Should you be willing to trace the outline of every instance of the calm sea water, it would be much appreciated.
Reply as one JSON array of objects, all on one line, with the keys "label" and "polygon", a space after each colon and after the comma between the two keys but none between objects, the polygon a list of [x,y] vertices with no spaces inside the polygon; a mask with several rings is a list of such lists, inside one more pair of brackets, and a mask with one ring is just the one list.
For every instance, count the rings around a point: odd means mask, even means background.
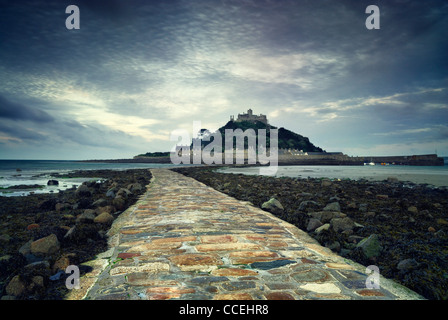
[{"label": "calm sea water", "polygon": [[[373,181],[381,181],[391,177],[395,177],[401,181],[411,182],[418,184],[428,184],[437,187],[448,187],[448,157],[444,157],[445,162],[445,166],[404,166],[392,165],[384,166],[380,165],[352,166],[279,166],[275,175],[277,177],[323,178],[338,179],[349,179],[354,180],[365,179]],[[247,167],[245,168],[228,168],[218,170],[218,172],[229,173],[238,173],[250,175],[260,175],[260,167]]]},{"label": "calm sea water", "polygon": [[[0,160],[0,196],[23,196],[32,193],[43,193],[56,192],[79,185],[83,182],[93,178],[79,178],[59,179],[59,186],[47,186],[48,180],[53,179],[50,173],[64,173],[76,170],[93,170],[104,169],[121,170],[147,168],[174,167],[172,164],[126,163],[95,163],[53,160]],[[370,180],[382,180],[392,176],[402,181],[408,181],[416,183],[425,183],[437,186],[448,186],[448,157],[445,157],[445,166],[382,166],[378,165],[372,166],[286,166],[278,167],[276,177],[299,177],[305,178],[309,177],[320,178],[325,177],[333,179],[350,179],[355,180],[363,178]],[[221,169],[220,172],[230,173],[259,174],[259,168],[255,167],[241,168]],[[31,185],[36,184],[44,187],[38,189],[16,190],[6,190],[6,188],[19,185]]]},{"label": "calm sea water", "polygon": [[[92,180],[92,178],[82,178],[58,179],[60,185],[56,186],[47,186],[48,180],[53,179],[50,175],[52,173],[64,173],[76,170],[91,170],[106,169],[121,170],[147,168],[170,167],[171,164],[130,163],[94,163],[70,161],[48,160],[0,160],[0,196],[18,196],[27,195],[31,192],[38,193],[44,193],[55,192],[76,186],[87,180]],[[32,185],[37,184],[45,187],[38,189],[31,189],[17,191],[5,190],[8,187],[20,185]]]}]

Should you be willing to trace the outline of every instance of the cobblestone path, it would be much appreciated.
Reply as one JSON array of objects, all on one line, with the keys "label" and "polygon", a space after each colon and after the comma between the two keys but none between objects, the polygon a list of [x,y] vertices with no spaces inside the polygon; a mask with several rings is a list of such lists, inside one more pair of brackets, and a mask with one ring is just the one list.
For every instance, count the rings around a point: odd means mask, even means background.
[{"label": "cobblestone path", "polygon": [[92,271],[81,277],[81,289],[71,290],[67,299],[145,299],[219,300],[324,299],[417,299],[422,298],[406,288],[381,277],[378,290],[366,288],[366,268],[333,253],[320,245],[303,231],[246,202],[239,201],[215,190],[193,179],[166,169],[151,169],[153,179],[145,195],[114,222],[110,231],[110,249],[85,265],[92,267]]}]

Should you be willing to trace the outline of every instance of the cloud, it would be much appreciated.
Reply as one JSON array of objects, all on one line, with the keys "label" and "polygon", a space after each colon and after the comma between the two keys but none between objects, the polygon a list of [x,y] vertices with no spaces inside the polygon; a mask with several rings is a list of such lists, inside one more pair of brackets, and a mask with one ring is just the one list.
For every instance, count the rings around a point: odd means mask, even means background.
[{"label": "cloud", "polygon": [[24,125],[20,123],[11,124],[3,119],[0,119],[0,133],[2,133],[5,141],[17,142],[21,142],[25,141],[30,142],[42,141],[47,139],[47,135],[37,128],[33,128],[28,125]]},{"label": "cloud", "polygon": [[[313,117],[324,116],[328,114],[333,114],[338,117],[348,114],[363,113],[375,116],[375,114],[380,113],[393,119],[398,120],[397,115],[403,116],[408,116],[417,113],[425,113],[433,111],[444,111],[447,106],[439,101],[444,101],[448,90],[445,88],[421,88],[414,91],[396,93],[388,96],[378,96],[360,97],[337,100],[323,102],[318,106],[310,106],[296,110],[300,113],[306,113]],[[433,101],[438,103],[431,103]]]},{"label": "cloud", "polygon": [[24,120],[36,122],[41,123],[45,123],[50,122],[54,120],[54,118],[44,111],[35,108],[31,108],[27,106],[7,100],[6,98],[0,95],[0,118],[4,118],[17,121],[18,120]]}]

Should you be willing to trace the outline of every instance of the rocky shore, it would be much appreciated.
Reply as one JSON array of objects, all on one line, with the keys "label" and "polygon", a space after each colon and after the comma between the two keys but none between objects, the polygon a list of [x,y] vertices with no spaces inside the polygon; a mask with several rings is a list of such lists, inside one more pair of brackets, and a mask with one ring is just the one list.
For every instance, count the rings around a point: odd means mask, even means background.
[{"label": "rocky shore", "polygon": [[249,201],[307,232],[322,244],[341,255],[366,266],[376,265],[383,276],[392,279],[413,290],[428,299],[439,300],[448,300],[448,190],[444,188],[434,188],[429,186],[404,183],[393,177],[381,182],[319,179],[281,178],[217,173],[213,167],[197,168],[192,167],[174,169],[240,200]]},{"label": "rocky shore", "polygon": [[[146,169],[133,169],[124,171],[102,170],[75,171],[64,175],[54,174],[52,179],[56,180],[68,177],[88,177],[93,178],[78,187],[52,194],[38,194],[21,197],[0,197],[0,296],[2,300],[12,299],[29,300],[61,300],[67,292],[65,282],[69,275],[64,272],[69,265],[76,265],[94,258],[96,254],[107,250],[107,242],[106,233],[114,220],[146,191],[146,185],[150,183],[151,173]],[[80,274],[90,271],[81,269]]]}]

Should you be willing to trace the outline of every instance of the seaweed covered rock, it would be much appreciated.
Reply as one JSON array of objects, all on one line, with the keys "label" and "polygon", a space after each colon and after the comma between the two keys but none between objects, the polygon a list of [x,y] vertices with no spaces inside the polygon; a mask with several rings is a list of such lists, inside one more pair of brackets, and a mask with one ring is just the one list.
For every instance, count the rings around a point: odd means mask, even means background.
[{"label": "seaweed covered rock", "polygon": [[265,209],[272,212],[276,212],[283,211],[284,209],[282,205],[277,199],[273,198],[270,199],[270,200],[263,203],[261,207],[263,209]]},{"label": "seaweed covered rock", "polygon": [[89,197],[91,196],[91,192],[87,186],[88,185],[82,184],[76,189],[75,195],[79,197]]},{"label": "seaweed covered rock", "polygon": [[374,258],[379,256],[383,248],[382,247],[377,234],[373,234],[366,238],[365,238],[358,243],[357,248],[361,250],[364,255],[365,258],[368,259]]},{"label": "seaweed covered rock", "polygon": [[110,225],[114,221],[114,217],[110,214],[107,212],[102,212],[101,214],[94,218],[94,222],[106,225]]}]

